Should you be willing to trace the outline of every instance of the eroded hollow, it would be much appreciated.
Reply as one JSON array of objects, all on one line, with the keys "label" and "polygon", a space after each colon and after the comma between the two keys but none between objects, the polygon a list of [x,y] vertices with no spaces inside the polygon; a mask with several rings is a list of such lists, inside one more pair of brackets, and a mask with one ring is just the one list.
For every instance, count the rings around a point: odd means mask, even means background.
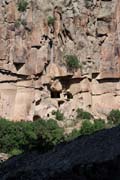
[{"label": "eroded hollow", "polygon": [[34,115],[33,117],[33,121],[36,121],[41,119],[42,118],[38,115]]},{"label": "eroded hollow", "polygon": [[60,98],[60,92],[55,91],[51,91],[51,98]]}]

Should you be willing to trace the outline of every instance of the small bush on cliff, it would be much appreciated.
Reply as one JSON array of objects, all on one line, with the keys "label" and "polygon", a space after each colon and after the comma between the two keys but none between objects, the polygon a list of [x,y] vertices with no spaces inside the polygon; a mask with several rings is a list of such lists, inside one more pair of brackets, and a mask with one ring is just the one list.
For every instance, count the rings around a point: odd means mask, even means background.
[{"label": "small bush on cliff", "polygon": [[90,134],[94,132],[94,127],[92,123],[88,120],[84,120],[81,127],[80,132],[81,135]]},{"label": "small bush on cliff", "polygon": [[94,131],[97,131],[105,128],[106,127],[105,120],[100,119],[96,119],[95,121],[94,119],[94,125],[93,123],[94,127]]},{"label": "small bush on cliff", "polygon": [[114,125],[116,125],[120,124],[120,110],[112,110],[109,114],[107,118],[108,122]]},{"label": "small bush on cliff", "polygon": [[54,25],[55,19],[54,17],[50,16],[48,16],[48,21],[47,19],[48,23],[49,27],[50,25]]},{"label": "small bush on cliff", "polygon": [[55,115],[55,118],[60,121],[64,120],[64,114],[62,113],[58,110],[57,111],[53,111],[52,114],[53,115]]},{"label": "small bush on cliff", "polygon": [[93,123],[88,120],[84,120],[81,127],[80,132],[81,135],[90,134],[91,134],[97,131],[101,130],[105,128],[105,122],[103,120],[99,119],[98,120],[94,120],[94,122]]},{"label": "small bush on cliff", "polygon": [[93,118],[93,117],[89,112],[85,111],[82,109],[78,108],[76,112],[77,112],[77,114],[76,118],[79,119],[88,119],[86,120]]},{"label": "small bush on cliff", "polygon": [[86,8],[90,8],[93,3],[92,0],[84,0],[85,2],[85,6]]},{"label": "small bush on cliff", "polygon": [[29,3],[25,0],[19,0],[18,3],[18,11],[22,12],[26,11],[28,4]]},{"label": "small bush on cliff", "polygon": [[65,58],[66,64],[69,70],[70,69],[71,70],[80,68],[80,66],[81,68],[80,63],[76,55],[66,55]]}]

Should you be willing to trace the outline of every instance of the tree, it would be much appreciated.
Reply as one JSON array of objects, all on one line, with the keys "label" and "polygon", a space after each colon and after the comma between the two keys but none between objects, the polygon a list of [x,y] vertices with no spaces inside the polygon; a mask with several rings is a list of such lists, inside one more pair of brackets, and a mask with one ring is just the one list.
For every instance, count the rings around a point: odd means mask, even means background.
[{"label": "tree", "polygon": [[55,115],[56,120],[62,121],[63,119],[64,121],[64,114],[62,113],[58,110],[57,111],[53,111],[52,114],[53,115]]},{"label": "tree", "polygon": [[90,134],[94,132],[94,125],[88,120],[84,120],[81,127],[80,131],[81,135]]},{"label": "tree", "polygon": [[12,122],[2,119],[0,119],[0,151],[6,153],[13,155],[20,153],[29,151],[33,149],[38,150],[42,152],[44,152],[48,150],[54,146],[55,145],[62,141],[64,132],[63,128],[60,128],[57,123],[56,121],[51,119],[47,121],[42,119],[37,121],[31,122]]},{"label": "tree", "polygon": [[90,112],[85,111],[82,109],[78,108],[76,112],[77,112],[77,114],[76,118],[79,119],[85,119],[89,120],[94,117],[89,113]]},{"label": "tree", "polygon": [[107,118],[108,122],[112,124],[116,125],[120,124],[120,110],[112,110],[109,114]]}]

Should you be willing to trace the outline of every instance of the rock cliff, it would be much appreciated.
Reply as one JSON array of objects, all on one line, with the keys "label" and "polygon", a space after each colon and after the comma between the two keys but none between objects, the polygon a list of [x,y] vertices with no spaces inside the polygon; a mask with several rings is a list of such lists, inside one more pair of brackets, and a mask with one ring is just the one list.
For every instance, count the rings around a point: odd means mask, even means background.
[{"label": "rock cliff", "polygon": [[[120,77],[120,0],[57,0],[27,0],[26,9],[20,9],[20,0],[1,0],[0,3],[0,116],[6,118],[13,120],[34,120],[39,117],[45,118],[50,117],[52,111],[58,109],[64,113],[65,117],[70,118],[74,117],[76,109],[79,107],[91,112],[96,117],[104,117],[113,109],[120,109],[120,85],[119,81]],[[66,66],[65,55],[76,55],[80,63],[80,68],[71,70]]]}]

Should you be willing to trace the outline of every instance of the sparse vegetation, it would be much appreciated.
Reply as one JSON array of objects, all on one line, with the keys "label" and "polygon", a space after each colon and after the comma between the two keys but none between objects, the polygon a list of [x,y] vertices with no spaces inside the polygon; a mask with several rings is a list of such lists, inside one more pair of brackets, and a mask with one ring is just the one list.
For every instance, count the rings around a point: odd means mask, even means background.
[{"label": "sparse vegetation", "polygon": [[81,135],[90,134],[94,133],[95,132],[105,128],[105,121],[100,119],[96,120],[94,120],[93,124],[92,122],[88,120],[84,120],[81,127],[80,132]]},{"label": "sparse vegetation", "polygon": [[19,19],[15,21],[15,27],[18,28],[22,25],[25,26],[26,26],[27,22],[24,20]]},{"label": "sparse vegetation", "polygon": [[63,139],[64,134],[63,136],[64,131],[63,128],[60,128],[55,120],[51,119],[47,120],[49,121],[41,120],[37,121],[34,123],[35,131],[37,135],[37,138],[35,142],[33,142],[34,146],[33,145],[34,149],[40,150],[39,151],[43,152],[47,151],[63,140]]},{"label": "sparse vegetation", "polygon": [[54,25],[55,19],[54,17],[50,16],[48,16],[48,21],[47,19],[48,23],[49,27],[50,25]]},{"label": "sparse vegetation", "polygon": [[116,125],[120,124],[120,110],[112,110],[109,114],[107,118],[108,122],[109,123],[115,125]]},{"label": "sparse vegetation", "polygon": [[85,2],[85,6],[86,8],[90,8],[92,4],[92,0],[84,0]]},{"label": "sparse vegetation", "polygon": [[77,110],[77,114],[76,118],[79,119],[88,119],[86,120],[93,118],[93,117],[90,113],[85,111],[82,109],[78,108]]},{"label": "sparse vegetation", "polygon": [[76,55],[66,55],[65,58],[66,64],[69,70],[71,70],[81,68],[80,62],[79,61]]},{"label": "sparse vegetation", "polygon": [[94,127],[92,123],[88,120],[84,120],[82,123],[81,130],[80,128],[80,132],[82,135],[89,134],[90,134],[94,132]]},{"label": "sparse vegetation", "polygon": [[72,140],[76,138],[81,135],[80,132],[80,130],[74,129],[70,134],[65,137],[65,140],[68,141]]},{"label": "sparse vegetation", "polygon": [[106,127],[105,120],[101,119],[95,119],[94,122],[94,131],[97,131],[105,128]]},{"label": "sparse vegetation", "polygon": [[64,120],[64,114],[62,113],[58,110],[57,111],[53,111],[52,114],[53,115],[55,115],[55,119],[60,121]]},{"label": "sparse vegetation", "polygon": [[26,11],[28,4],[27,0],[19,0],[18,3],[18,11],[22,12]]},{"label": "sparse vegetation", "polygon": [[86,135],[91,134],[95,132],[103,129],[106,128],[106,125],[104,120],[100,119],[97,119],[92,122],[89,120],[83,120],[82,123],[81,128],[78,130],[75,129],[68,135],[67,136],[65,139],[68,141],[72,140],[79,136],[84,135]]}]

